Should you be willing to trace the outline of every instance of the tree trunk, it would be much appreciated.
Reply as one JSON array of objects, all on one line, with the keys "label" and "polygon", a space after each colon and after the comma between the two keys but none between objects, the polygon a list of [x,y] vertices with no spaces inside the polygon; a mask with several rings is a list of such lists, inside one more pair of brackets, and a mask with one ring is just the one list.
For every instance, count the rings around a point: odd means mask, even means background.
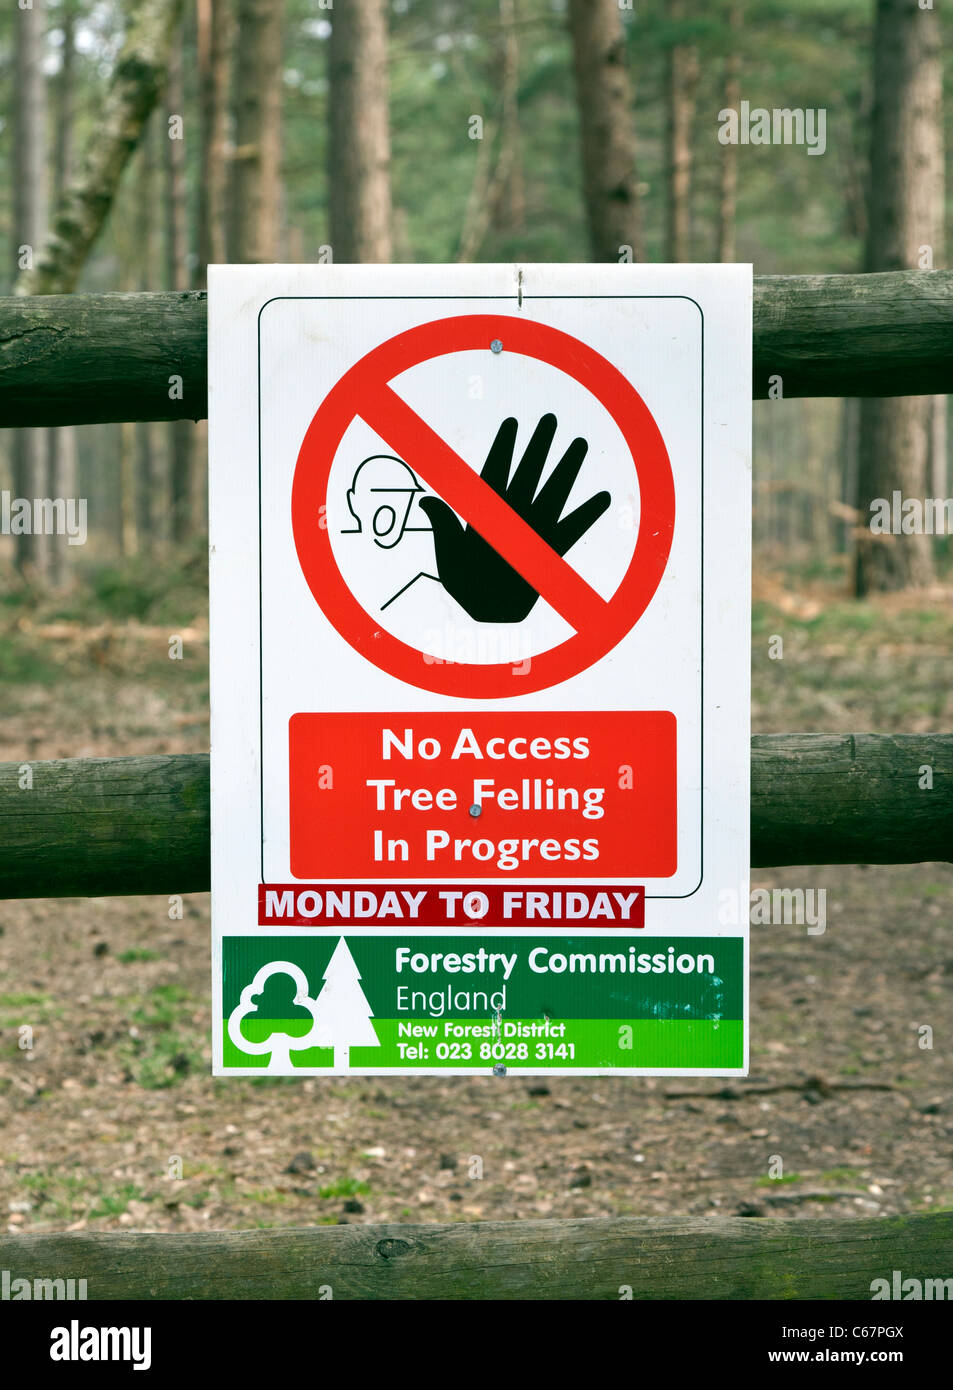
[{"label": "tree trunk", "polygon": [[[62,200],[72,172],[74,107],[75,103],[75,19],[74,0],[64,0],[60,21],[62,33],[61,66],[55,84],[55,121],[53,163],[53,198],[56,205]],[[67,499],[77,496],[78,480],[78,455],[75,429],[69,425],[48,430],[49,468],[50,484],[53,496]],[[53,543],[51,554],[51,581],[61,587],[68,579],[68,557],[70,548],[65,538],[59,537]]]},{"label": "tree trunk", "polygon": [[501,46],[500,56],[501,116],[499,163],[497,177],[497,205],[493,221],[503,232],[522,232],[525,222],[525,190],[518,95],[519,89],[519,44],[517,28],[517,0],[500,0]]},{"label": "tree trunk", "polygon": [[[15,46],[14,138],[12,144],[14,195],[14,265],[24,267],[35,263],[45,233],[47,213],[46,180],[46,91],[42,66],[45,35],[45,12],[39,0],[30,9],[14,9]],[[48,494],[48,431],[41,429],[16,432],[12,442],[14,485],[17,496],[31,499],[42,498]],[[50,536],[30,534],[16,537],[15,565],[22,574],[42,579],[48,571],[51,551]]]},{"label": "tree trunk", "polygon": [[[874,46],[874,106],[871,133],[867,271],[914,268],[922,263],[922,247],[935,248],[940,240],[943,184],[942,135],[942,79],[937,11],[920,9],[909,0],[877,0]],[[906,498],[922,498],[927,494],[931,404],[927,397],[865,400],[861,408],[859,497],[863,524],[871,519],[870,502],[880,498],[890,501],[896,489]],[[934,576],[931,540],[927,535],[873,535],[867,532],[858,540],[855,579],[856,595],[928,584]]]},{"label": "tree trunk", "polygon": [[20,260],[20,246],[28,248],[34,261],[46,229],[47,215],[46,172],[46,91],[42,65],[45,39],[45,8],[36,0],[32,8],[15,10],[16,60],[15,83],[15,137],[12,142],[14,165],[14,233],[17,243],[14,264]]},{"label": "tree trunk", "polygon": [[[946,498],[948,494],[948,396],[936,395],[929,399],[929,448],[928,477],[931,494],[934,498]],[[938,111],[934,129],[935,144],[931,147],[932,160],[940,179],[934,187],[936,202],[934,217],[933,265],[935,269],[946,267],[945,205],[945,131],[941,111]],[[938,64],[937,80],[939,88],[937,99],[942,104],[942,70]]]},{"label": "tree trunk", "polygon": [[459,247],[456,259],[460,263],[468,263],[476,259],[487,233],[489,222],[489,210],[494,173],[492,165],[492,140],[490,128],[485,125],[482,139],[475,142],[477,146],[473,179],[465,207]]},{"label": "tree trunk", "polygon": [[[159,115],[154,114],[143,131],[136,173],[135,232],[139,263],[139,290],[149,290],[157,280],[163,281],[164,275],[157,275],[155,223],[155,210],[157,199],[156,173],[158,142],[167,140],[167,131]],[[135,438],[137,493],[136,523],[141,551],[148,554],[155,548],[160,537],[157,527],[163,510],[155,504],[158,497],[164,495],[156,486],[157,437],[164,427],[151,421],[141,420],[135,423]]]},{"label": "tree trunk", "polygon": [[[21,273],[15,287],[18,294],[50,294],[71,292],[111,207],[124,170],[139,141],[145,121],[157,103],[165,83],[167,63],[182,12],[183,0],[140,0],[127,26],[127,33],[79,173],[57,211],[51,232],[30,271]],[[21,11],[18,19],[31,12]]]},{"label": "tree trunk", "polygon": [[[181,53],[175,51],[170,58],[167,99],[167,118],[164,142],[165,160],[166,258],[166,287],[175,291],[185,291],[189,284],[187,233],[184,127],[180,130],[176,124],[177,118],[184,119]],[[169,441],[171,460],[171,527],[173,541],[185,541],[192,532],[192,426],[188,420],[178,420],[169,425]],[[192,383],[183,378],[183,393],[191,391]]]},{"label": "tree trunk", "polygon": [[948,398],[942,394],[930,398],[930,460],[929,471],[931,495],[935,498],[946,498],[948,494],[948,417],[947,412]]},{"label": "tree trunk", "polygon": [[[685,262],[691,259],[691,236],[690,207],[692,172],[693,131],[699,70],[697,49],[693,46],[674,41],[669,50],[666,79],[667,123],[666,128],[666,158],[668,173],[666,235],[666,259],[671,262]],[[669,14],[673,23],[682,23],[686,16],[685,0],[670,0]]]},{"label": "tree trunk", "polygon": [[234,36],[235,72],[234,91],[235,131],[229,216],[229,260],[244,263],[268,263],[279,259],[281,160],[282,50],[283,23],[282,0],[238,0]]},{"label": "tree trunk", "polygon": [[75,117],[75,0],[64,0],[59,21],[62,35],[60,68],[55,85],[55,130],[53,160],[53,199],[56,206],[62,198],[73,172],[73,125]]},{"label": "tree trunk", "polygon": [[138,451],[136,437],[136,428],[134,424],[127,422],[119,425],[120,477],[120,546],[122,557],[128,558],[138,554],[138,499],[144,480],[137,476]]},{"label": "tree trunk", "polygon": [[866,245],[868,230],[868,209],[866,200],[869,150],[867,146],[869,128],[871,119],[872,93],[864,89],[849,101],[846,136],[843,142],[841,171],[839,176],[842,180],[846,214],[845,231],[848,236],[855,237]]},{"label": "tree trunk", "polygon": [[[200,113],[201,117],[201,161],[197,211],[197,256],[193,276],[193,288],[200,289],[206,287],[208,265],[226,262],[228,168],[227,161],[229,84],[229,56],[231,40],[231,14],[229,0],[197,0],[197,45]],[[205,522],[208,444],[207,422],[201,421],[192,432],[192,496],[191,510],[194,528],[201,532]]]},{"label": "tree trunk", "polygon": [[166,280],[168,290],[183,291],[189,287],[187,212],[185,175],[186,169],[183,78],[181,50],[177,45],[170,54],[166,97],[165,126],[163,137],[165,181],[166,247]]},{"label": "tree trunk", "polygon": [[205,288],[208,264],[224,263],[227,254],[225,242],[227,177],[225,156],[228,108],[228,65],[230,14],[227,0],[197,0],[197,37],[199,72],[199,94],[202,133],[198,220],[198,257],[192,288]]},{"label": "tree trunk", "polygon": [[392,251],[391,234],[390,142],[388,96],[387,6],[384,0],[341,0],[333,13],[329,53],[330,122],[329,167],[331,244],[335,261],[347,263],[377,263],[390,261]]},{"label": "tree trunk", "polygon": [[[738,152],[735,144],[720,145],[719,156],[719,188],[716,259],[721,263],[733,263],[736,258],[736,229]],[[731,48],[725,59],[723,82],[723,109],[739,110],[741,58],[737,48],[742,19],[740,4],[731,4],[728,15],[728,23],[731,34]]]},{"label": "tree trunk", "polygon": [[842,413],[840,434],[842,467],[841,472],[841,503],[845,509],[842,514],[843,524],[838,530],[838,549],[840,553],[853,554],[853,538],[858,521],[857,512],[857,499],[859,464],[859,435],[860,399],[853,397],[843,397],[842,402]]},{"label": "tree trunk", "polygon": [[569,0],[569,16],[580,127],[583,182],[592,259],[598,262],[617,262],[629,256],[639,262],[645,257],[636,169],[636,149],[631,90],[626,63],[625,36],[617,0]]}]

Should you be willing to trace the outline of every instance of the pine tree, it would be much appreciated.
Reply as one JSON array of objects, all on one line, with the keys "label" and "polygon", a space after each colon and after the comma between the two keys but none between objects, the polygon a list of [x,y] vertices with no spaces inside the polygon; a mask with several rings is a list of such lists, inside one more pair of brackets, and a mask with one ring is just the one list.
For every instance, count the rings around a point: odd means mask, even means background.
[{"label": "pine tree", "polygon": [[317,1046],[334,1046],[335,1067],[349,1067],[349,1051],[352,1046],[380,1046],[379,1040],[372,1023],[373,1012],[360,984],[361,976],[345,940],[340,937],[323,976],[324,984],[317,1000]]}]

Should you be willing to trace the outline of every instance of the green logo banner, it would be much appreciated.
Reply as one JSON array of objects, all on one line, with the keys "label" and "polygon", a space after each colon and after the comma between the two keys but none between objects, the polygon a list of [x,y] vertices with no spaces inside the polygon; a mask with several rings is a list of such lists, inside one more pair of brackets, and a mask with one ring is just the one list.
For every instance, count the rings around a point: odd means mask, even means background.
[{"label": "green logo banner", "polygon": [[665,1068],[730,1070],[743,1067],[743,942],[735,937],[660,937],[635,941],[622,936],[485,937],[478,943],[464,935],[404,937],[374,935],[226,937],[223,941],[223,1065],[289,1075],[303,1070],[486,1071],[497,1065],[529,1071]]}]

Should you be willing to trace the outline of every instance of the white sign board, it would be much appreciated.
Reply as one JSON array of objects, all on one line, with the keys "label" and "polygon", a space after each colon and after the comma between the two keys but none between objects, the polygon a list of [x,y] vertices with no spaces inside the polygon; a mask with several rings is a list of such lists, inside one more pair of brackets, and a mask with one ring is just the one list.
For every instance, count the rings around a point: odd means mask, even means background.
[{"label": "white sign board", "polygon": [[[499,1070],[743,1075],[747,1062],[751,303],[750,266],[212,267],[209,278],[213,968],[215,1074],[477,1074]],[[724,923],[726,892],[740,909]]]}]

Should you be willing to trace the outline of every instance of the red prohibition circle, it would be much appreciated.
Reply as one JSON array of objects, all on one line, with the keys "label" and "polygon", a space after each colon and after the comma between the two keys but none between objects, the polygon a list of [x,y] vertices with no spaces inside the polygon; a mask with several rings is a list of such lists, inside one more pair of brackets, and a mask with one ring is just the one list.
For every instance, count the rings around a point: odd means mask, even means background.
[{"label": "red prohibition circle", "polygon": [[[372,664],[410,685],[445,695],[486,699],[519,696],[556,685],[588,668],[614,648],[641,617],[658,587],[670,553],[675,517],[675,492],[669,456],[655,420],[636,390],[608,360],[573,336],[547,325],[505,314],[448,317],[406,330],[371,350],[340,378],[316,411],[299,450],[292,490],[292,526],[299,563],[316,602],[341,636]],[[331,466],[348,426],[357,415],[373,426],[375,392],[389,395],[392,378],[425,360],[462,351],[487,350],[494,339],[502,340],[506,356],[515,353],[540,360],[570,375],[594,396],[611,415],[626,441],[638,479],[641,504],[638,537],[628,568],[612,598],[595,604],[591,617],[569,638],[530,659],[529,665],[439,662],[387,632],[355,599],[336,563],[327,527],[318,524],[325,515]],[[408,460],[425,482],[428,469]]]}]

